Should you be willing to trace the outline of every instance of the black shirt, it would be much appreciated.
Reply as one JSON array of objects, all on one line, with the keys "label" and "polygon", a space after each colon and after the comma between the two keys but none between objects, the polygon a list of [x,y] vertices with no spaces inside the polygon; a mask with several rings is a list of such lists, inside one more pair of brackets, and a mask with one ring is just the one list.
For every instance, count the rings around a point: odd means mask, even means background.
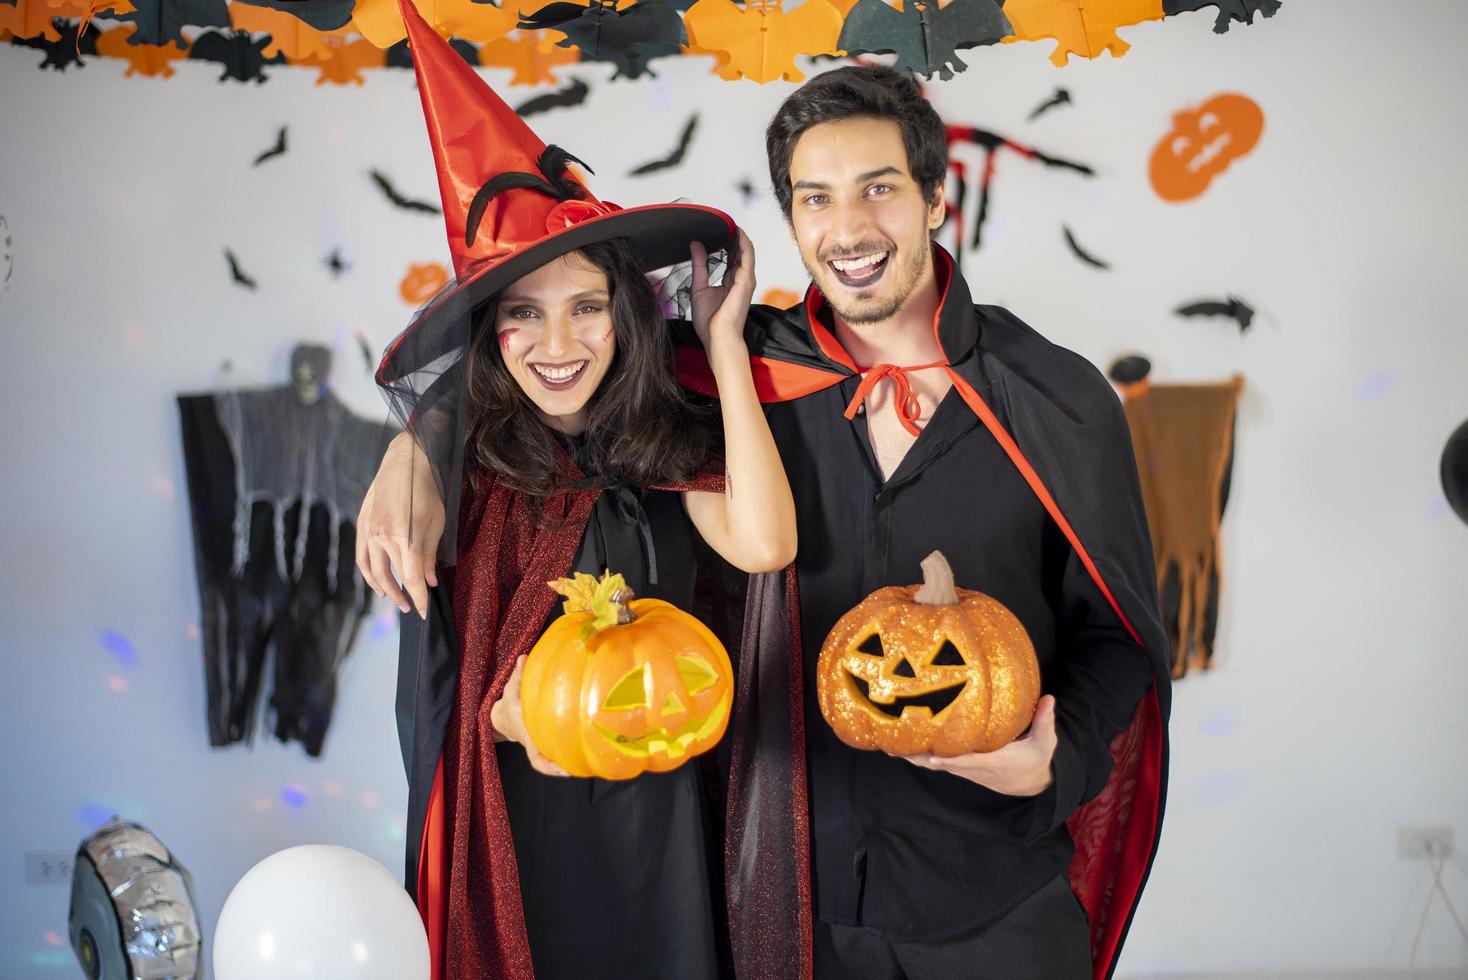
[{"label": "black shirt", "polygon": [[[769,408],[769,420],[793,488],[800,536],[797,570],[800,595],[815,910],[824,922],[871,927],[894,939],[935,939],[962,932],[1007,910],[1066,869],[1074,848],[1063,821],[1104,786],[1111,764],[1108,742],[1129,724],[1136,704],[1154,680],[1149,659],[1128,635],[1043,507],[994,438],[954,389],[950,390],[889,480],[883,481],[868,439],[864,414],[842,417],[860,379],[850,376],[836,386]],[[1007,797],[948,773],[931,771],[878,752],[853,750],[839,741],[818,712],[813,674],[821,646],[837,619],[877,587],[920,582],[920,561],[935,548],[944,551],[959,587],[988,593],[1013,611],[1031,635],[1041,667],[1043,690],[1056,696],[1058,741],[1051,788],[1033,798]],[[954,369],[986,397],[987,387],[979,369],[977,316],[966,303],[943,311],[942,338]]]}]

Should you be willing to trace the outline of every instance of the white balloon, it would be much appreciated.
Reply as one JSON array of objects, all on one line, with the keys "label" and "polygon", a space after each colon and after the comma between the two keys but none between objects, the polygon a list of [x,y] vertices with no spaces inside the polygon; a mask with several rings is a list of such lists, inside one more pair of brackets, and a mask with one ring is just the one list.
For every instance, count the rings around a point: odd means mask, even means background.
[{"label": "white balloon", "polygon": [[428,980],[430,973],[428,942],[419,912],[397,879],[379,863],[350,848],[328,845],[303,845],[280,851],[262,860],[238,882],[225,901],[215,933],[213,959],[215,980]]}]

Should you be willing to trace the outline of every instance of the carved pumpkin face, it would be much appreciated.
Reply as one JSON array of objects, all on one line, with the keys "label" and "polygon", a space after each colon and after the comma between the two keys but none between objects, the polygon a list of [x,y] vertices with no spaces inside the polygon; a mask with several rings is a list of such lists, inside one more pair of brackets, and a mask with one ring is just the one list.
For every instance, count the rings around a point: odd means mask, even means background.
[{"label": "carved pumpkin face", "polygon": [[1174,128],[1155,147],[1149,164],[1149,176],[1156,193],[1164,200],[1175,202],[1192,199],[1204,193],[1214,178],[1228,168],[1232,161],[1252,151],[1261,136],[1264,122],[1263,112],[1254,101],[1240,94],[1226,93],[1214,97],[1196,109],[1177,113],[1174,117]]},{"label": "carved pumpkin face", "polygon": [[[573,775],[627,780],[645,771],[667,772],[718,743],[727,725],[734,683],[730,661],[718,639],[697,619],[661,600],[612,598],[619,591],[630,597],[618,576],[608,576],[600,583],[582,574],[580,583],[558,585],[569,592],[566,615],[553,622],[526,659],[521,688],[522,712],[530,739],[544,755]],[[620,608],[598,612],[598,589],[602,605]]]},{"label": "carved pumpkin face", "polygon": [[423,264],[412,264],[400,283],[400,294],[405,302],[414,305],[424,303],[438,293],[449,282],[449,273],[446,267],[438,263],[431,262]]},{"label": "carved pumpkin face", "polygon": [[944,756],[991,751],[1009,743],[1029,725],[1040,692],[1039,669],[1030,640],[1017,618],[996,600],[977,592],[953,589],[949,572],[948,585],[935,604],[918,586],[884,588],[871,594],[838,621],[823,646],[817,666],[817,695],[822,714],[842,741],[858,749],[878,749],[896,755],[928,753]]}]

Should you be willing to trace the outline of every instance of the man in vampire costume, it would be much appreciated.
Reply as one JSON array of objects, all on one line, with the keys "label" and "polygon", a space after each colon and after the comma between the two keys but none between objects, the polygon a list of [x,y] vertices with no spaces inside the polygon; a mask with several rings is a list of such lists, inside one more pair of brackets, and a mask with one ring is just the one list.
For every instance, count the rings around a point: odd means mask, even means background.
[{"label": "man in vampire costume", "polygon": [[[756,379],[795,494],[801,549],[790,570],[749,578],[743,623],[730,644],[738,685],[726,746],[725,869],[731,955],[740,978],[1107,977],[1111,972],[1156,850],[1164,794],[1169,686],[1148,531],[1122,407],[1103,377],[1081,358],[1051,344],[1002,308],[973,305],[963,275],[929,237],[942,219],[946,148],[942,123],[909,79],[883,69],[844,68],[813,79],[786,101],[769,129],[773,183],[814,282],[803,303],[791,310],[755,309],[746,332]],[[899,758],[852,750],[836,739],[815,707],[813,674],[817,653],[835,620],[877,587],[915,582],[922,557],[940,546],[952,564],[958,586],[991,594],[1017,615],[1034,641],[1045,691],[1030,731],[998,752],[947,759]],[[398,718],[410,783],[408,884],[420,897],[434,886],[435,776],[456,680],[449,592],[437,584],[433,561],[454,562],[433,528],[400,541],[399,574],[424,618],[405,616]],[[415,375],[420,415],[452,378],[431,379],[433,343],[416,353],[410,344],[388,352],[379,381]],[[678,354],[685,384],[713,393],[705,362],[691,343]],[[451,456],[454,422],[414,426],[431,460],[439,431]],[[456,484],[439,484],[450,522],[458,512]]]},{"label": "man in vampire costume", "polygon": [[[929,239],[943,219],[944,128],[911,79],[887,69],[848,67],[813,78],[785,101],[769,126],[767,145],[773,186],[813,282],[802,304],[784,312],[756,307],[745,332],[771,425],[795,495],[800,548],[792,570],[751,579],[731,730],[725,862],[732,946],[739,976],[832,978],[1109,977],[1156,851],[1165,788],[1170,690],[1148,530],[1123,408],[1100,372],[997,307],[975,305],[956,263]],[[941,546],[960,586],[995,597],[1019,617],[1036,647],[1044,693],[1029,732],[996,753],[904,758],[850,748],[837,739],[816,705],[814,674],[819,650],[836,620],[876,588],[915,582],[922,557]],[[712,393],[694,347],[680,352],[685,384]]]}]

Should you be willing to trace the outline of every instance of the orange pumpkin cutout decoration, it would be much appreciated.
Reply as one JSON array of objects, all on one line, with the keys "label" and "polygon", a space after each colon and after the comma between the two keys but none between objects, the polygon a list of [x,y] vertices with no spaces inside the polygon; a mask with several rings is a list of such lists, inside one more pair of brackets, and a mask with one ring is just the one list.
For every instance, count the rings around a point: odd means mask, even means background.
[{"label": "orange pumpkin cutout decoration", "polygon": [[548,31],[515,31],[504,37],[487,43],[480,48],[480,65],[513,69],[514,73],[509,84],[513,86],[558,82],[554,69],[579,62],[579,50],[575,48],[562,48],[555,42],[565,36],[558,32]]},{"label": "orange pumpkin cutout decoration", "polygon": [[1166,14],[1162,0],[1017,0],[1005,0],[1003,10],[1015,33],[1004,39],[1005,43],[1053,39],[1058,41],[1050,60],[1058,67],[1065,67],[1071,54],[1094,60],[1105,50],[1115,58],[1123,57],[1131,45],[1117,34],[1117,29],[1163,18]]},{"label": "orange pumpkin cutout decoration", "polygon": [[897,755],[932,754],[946,756],[992,751],[1011,742],[1030,725],[1040,693],[1040,671],[1032,644],[1020,621],[1000,603],[983,593],[955,589],[951,569],[939,551],[923,560],[923,586],[886,587],[871,594],[836,623],[822,647],[817,666],[817,697],[822,714],[840,740],[856,749],[876,749]]},{"label": "orange pumpkin cutout decoration", "polygon": [[1149,178],[1156,193],[1165,201],[1178,202],[1196,198],[1205,192],[1215,177],[1227,169],[1233,161],[1251,152],[1259,141],[1264,125],[1264,111],[1251,99],[1238,93],[1225,93],[1216,96],[1195,109],[1185,110],[1174,115],[1173,130],[1164,136],[1154,149],[1149,163]]},{"label": "orange pumpkin cutout decoration", "polygon": [[553,622],[525,660],[521,690],[522,714],[529,737],[540,752],[573,776],[630,779],[644,772],[667,772],[717,744],[727,726],[734,685],[731,663],[721,643],[700,620],[659,599],[633,599],[621,575],[606,574],[600,579],[579,573],[573,578],[548,583],[566,597],[563,616]]},{"label": "orange pumpkin cutout decoration", "polygon": [[443,264],[430,262],[422,264],[411,264],[400,283],[400,295],[407,304],[416,305],[426,302],[439,292],[449,282],[449,271]]}]

